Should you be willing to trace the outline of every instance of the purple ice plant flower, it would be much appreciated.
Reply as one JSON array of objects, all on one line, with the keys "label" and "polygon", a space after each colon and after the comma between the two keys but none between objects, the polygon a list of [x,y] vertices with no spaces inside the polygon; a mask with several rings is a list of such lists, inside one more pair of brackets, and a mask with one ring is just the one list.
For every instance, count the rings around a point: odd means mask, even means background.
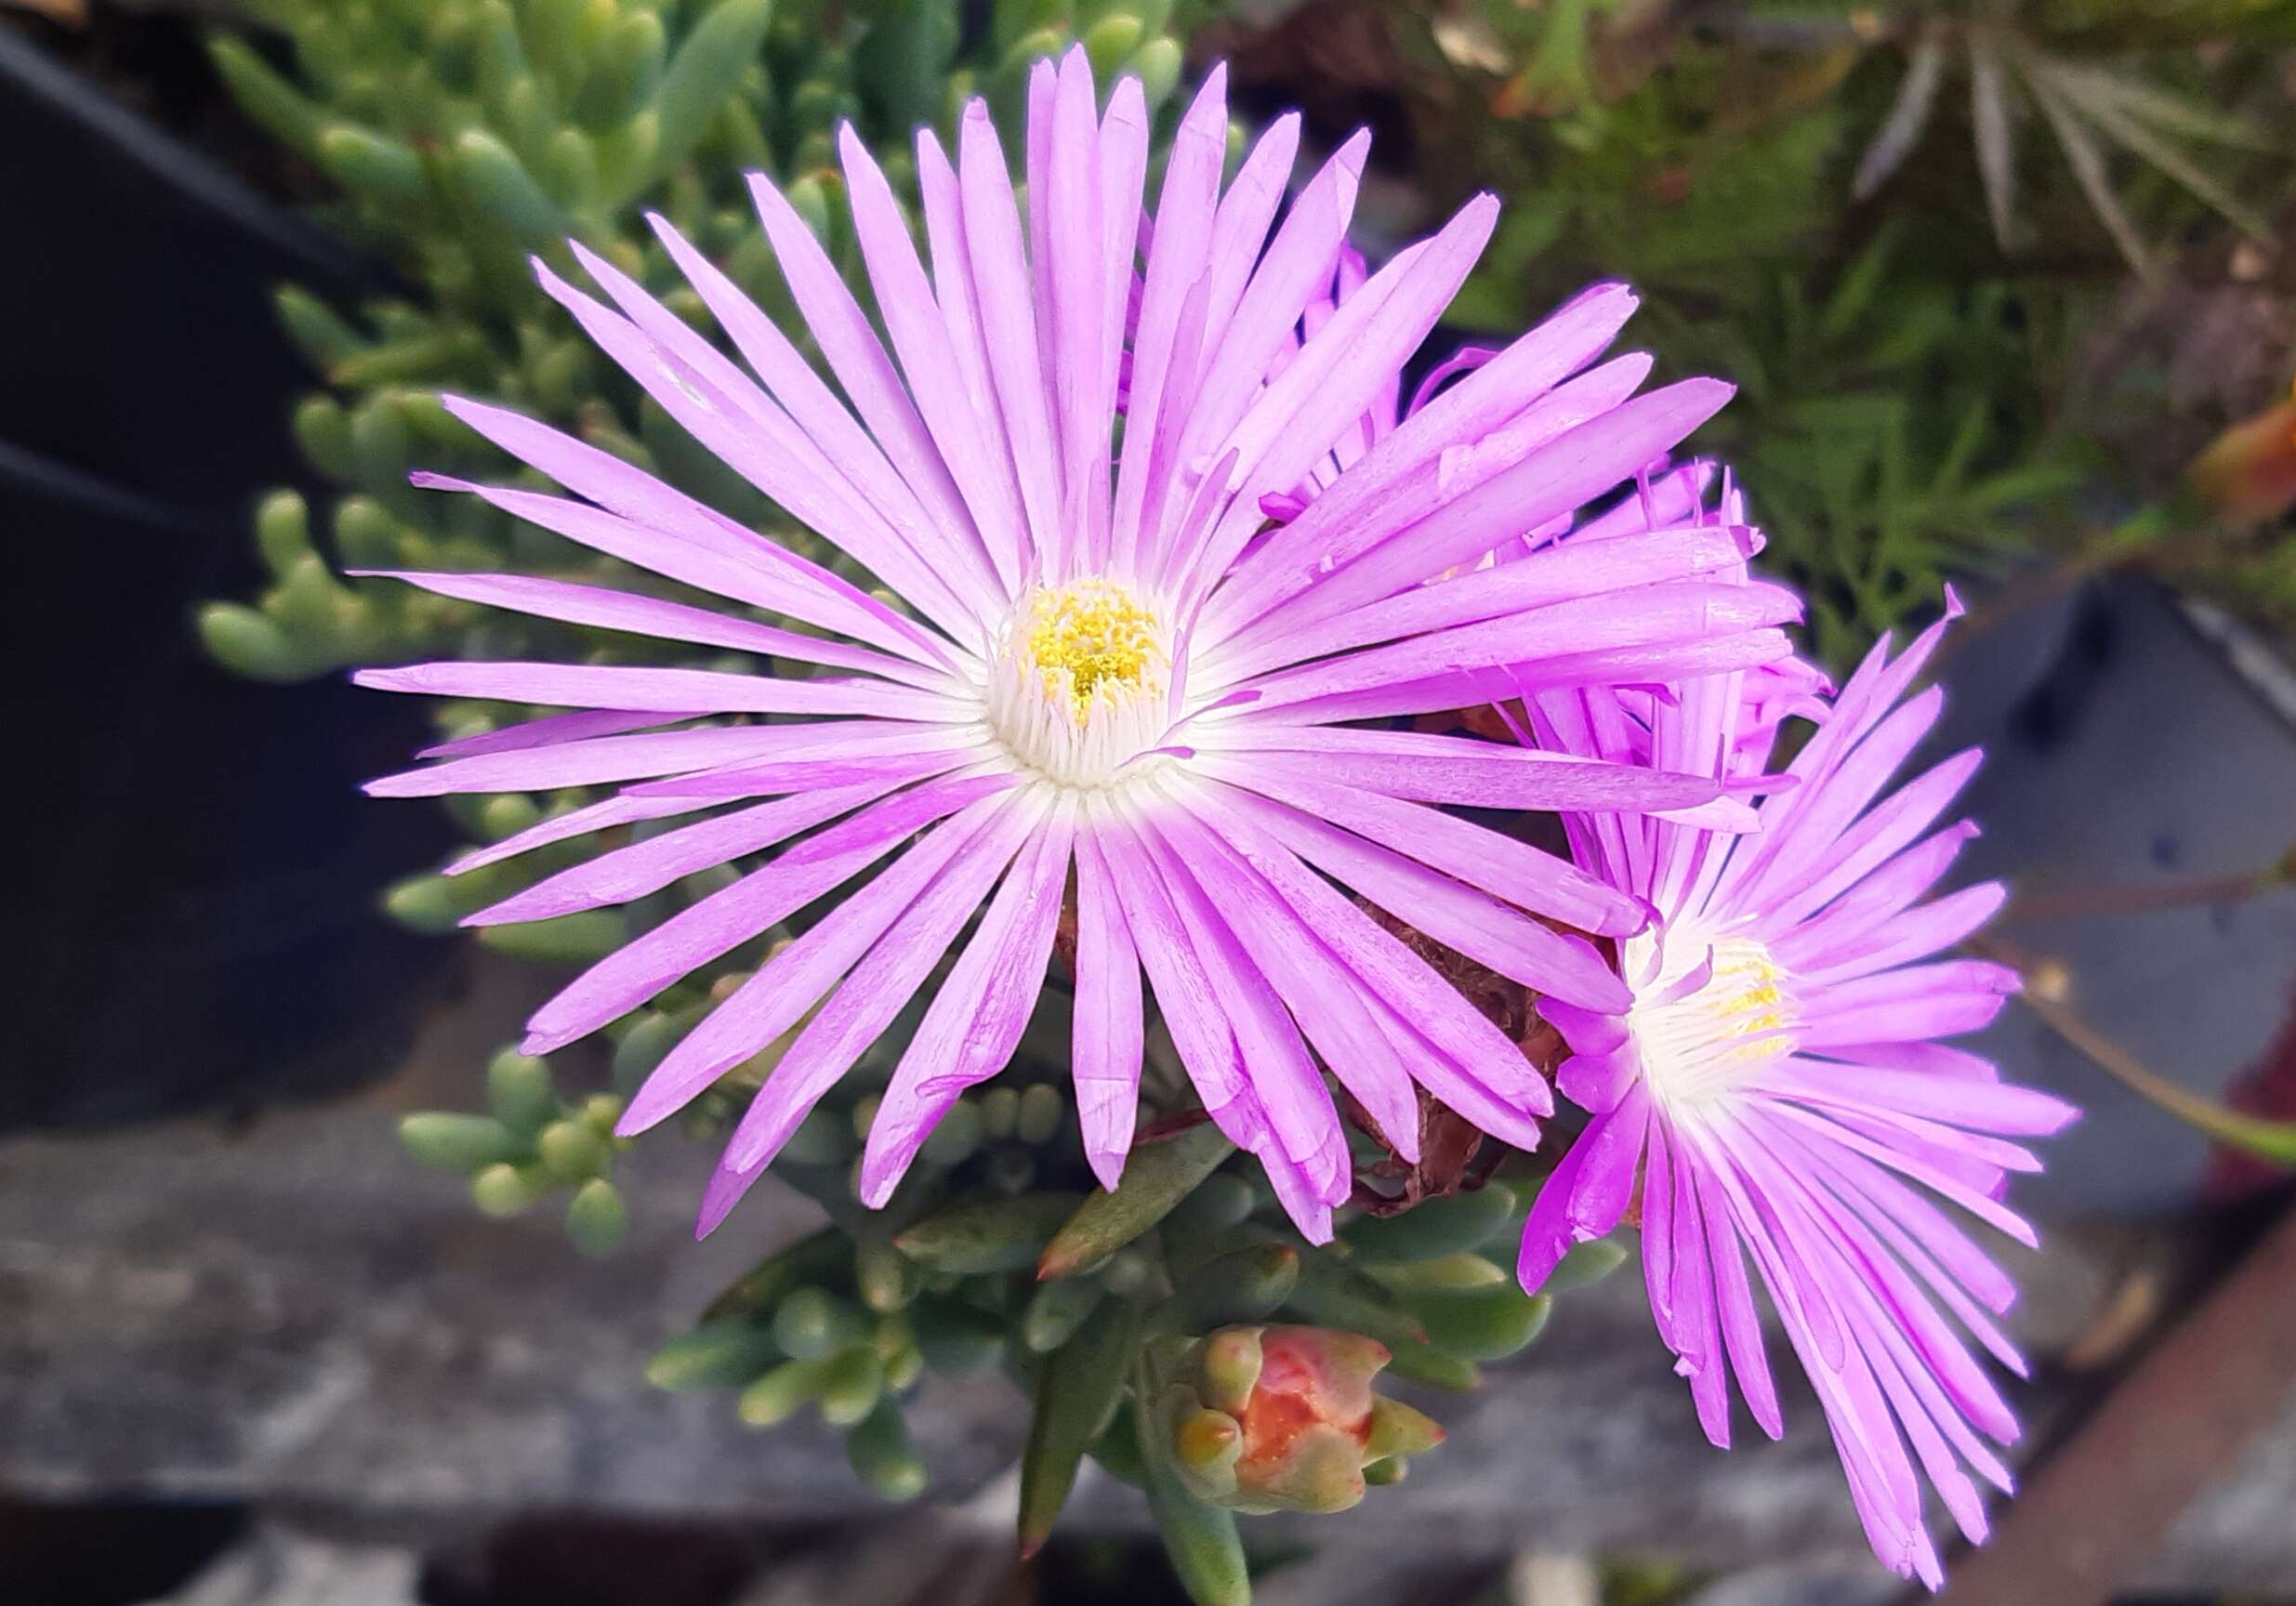
[{"label": "purple ice plant flower", "polygon": [[[1074,1074],[1085,1152],[1113,1187],[1132,1138],[1143,1052],[1143,972],[1209,1118],[1260,1161],[1301,1231],[1323,1241],[1352,1178],[1343,1126],[1317,1058],[1408,1156],[1421,1088],[1507,1141],[1532,1146],[1551,1094],[1513,1045],[1341,888],[1534,988],[1596,1011],[1625,1009],[1632,996],[1592,944],[1532,916],[1615,940],[1642,929],[1647,910],[1630,891],[1433,806],[1641,811],[1728,827],[1752,820],[1729,781],[1357,724],[1478,701],[1484,676],[1547,689],[1748,668],[1785,658],[1791,594],[1709,578],[1743,558],[1743,533],[1686,530],[1424,583],[1634,477],[1717,410],[1728,388],[1696,379],[1640,395],[1646,357],[1599,359],[1636,303],[1622,286],[1597,286],[1337,467],[1334,444],[1381,402],[1468,272],[1495,222],[1488,196],[1364,279],[1341,305],[1331,293],[1368,141],[1352,138],[1282,207],[1300,121],[1275,121],[1223,190],[1224,74],[1216,70],[1180,124],[1152,220],[1142,214],[1149,125],[1137,82],[1118,83],[1102,108],[1081,51],[1031,78],[1023,209],[985,106],[967,109],[954,163],[930,131],[917,140],[925,259],[878,166],[848,130],[841,144],[854,231],[891,349],[781,191],[752,178],[762,224],[836,389],[707,257],[656,217],[654,229],[746,371],[612,264],[573,244],[605,303],[537,267],[544,287],[677,423],[899,598],[898,607],[604,453],[502,408],[449,398],[455,415],[572,495],[424,478],[701,594],[720,607],[523,575],[401,574],[427,590],[569,623],[776,659],[817,674],[544,663],[439,663],[362,673],[369,687],[570,709],[428,754],[440,762],[371,783],[379,796],[618,787],[461,862],[465,870],[592,831],[680,818],[680,824],[556,873],[469,918],[477,926],[544,918],[640,899],[694,873],[780,847],[779,854],[594,964],[532,1016],[526,1051],[547,1053],[595,1031],[882,865],[722,1001],[652,1073],[620,1123],[627,1135],[656,1125],[770,1044],[795,1035],[729,1139],[701,1210],[703,1231],[719,1223],[813,1108],[957,950],[885,1089],[860,1168],[863,1198],[882,1204],[944,1111],[1010,1060],[1045,977],[1068,889],[1076,924]],[[1330,469],[1312,506],[1262,540],[1262,503]]]},{"label": "purple ice plant flower", "polygon": [[1729,1375],[1764,1432],[1781,1433],[1779,1402],[1763,1350],[1748,1258],[1821,1402],[1867,1536],[1882,1562],[1935,1588],[1942,1579],[1917,1467],[1973,1542],[1986,1533],[1975,1476],[2008,1492],[2012,1474],[1995,1451],[2019,1435],[2012,1410],[1972,1354],[1964,1335],[2021,1376],[2024,1362],[1994,1321],[2015,1297],[2010,1279],[1937,1202],[2031,1246],[2033,1229],[2002,1202],[2010,1175],[2039,1167],[2018,1139],[2055,1133],[2077,1114],[2058,1099],[2002,1082],[1991,1062],[1939,1041],[1984,1027],[2018,986],[2016,973],[1990,962],[1936,957],[1979,928],[2003,901],[1998,882],[1929,897],[1976,828],[1964,821],[1932,829],[1980,761],[1975,749],[1948,757],[1892,792],[1887,784],[1939,717],[1938,688],[1907,696],[1946,627],[1943,620],[1894,659],[1884,639],[1828,704],[1813,671],[1789,663],[1636,690],[1535,690],[1525,711],[1546,750],[1730,778],[1761,771],[1782,717],[1810,715],[1817,726],[1746,835],[1630,815],[1565,814],[1575,862],[1619,890],[1648,902],[1656,918],[1617,945],[1633,1004],[1618,1014],[1550,997],[1540,1007],[1569,1045],[1558,1086],[1592,1118],[1539,1193],[1523,1240],[1519,1275],[1535,1291],[1572,1244],[1614,1231],[1637,1199],[1652,1314],[1714,1444],[1729,1444]]}]

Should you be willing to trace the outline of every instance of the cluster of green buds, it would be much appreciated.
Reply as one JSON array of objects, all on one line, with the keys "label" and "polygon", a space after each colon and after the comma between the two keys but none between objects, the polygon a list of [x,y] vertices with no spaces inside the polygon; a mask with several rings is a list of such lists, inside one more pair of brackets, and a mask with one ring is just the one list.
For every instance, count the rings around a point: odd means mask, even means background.
[{"label": "cluster of green buds", "polygon": [[[1394,1216],[1354,1215],[1329,1246],[1300,1239],[1257,1170],[1207,1122],[1179,1126],[1137,1146],[1115,1191],[1082,1189],[1067,1100],[1050,1080],[969,1095],[883,1214],[857,1208],[849,1168],[877,1101],[865,1089],[810,1121],[775,1171],[823,1204],[832,1226],[761,1261],[656,1356],[649,1376],[665,1389],[728,1391],[743,1421],[767,1428],[809,1408],[847,1433],[851,1462],[867,1486],[895,1499],[916,1494],[926,1476],[903,1428],[898,1397],[926,1372],[1001,1368],[1033,1402],[1021,1471],[1019,1545],[1029,1555],[1046,1542],[1087,1458],[1145,1492],[1177,1573],[1203,1606],[1237,1606],[1250,1598],[1238,1515],[1346,1510],[1443,1441],[1442,1429],[1418,1408],[1374,1392],[1374,1376],[1449,1390],[1477,1387],[1481,1365],[1524,1349],[1545,1326],[1553,1296],[1524,1297],[1498,1258],[1511,1253],[1536,1178],[1432,1196]],[[1553,1281],[1564,1289],[1606,1274],[1626,1253],[1606,1241],[1581,1247]],[[751,1065],[724,1092],[740,1099],[772,1070]],[[623,1045],[676,1030],[636,1026]]]},{"label": "cluster of green buds", "polygon": [[[566,239],[579,239],[699,322],[702,310],[642,219],[659,211],[794,334],[801,327],[743,192],[746,171],[772,172],[842,266],[856,265],[834,157],[838,125],[852,122],[907,202],[915,198],[909,135],[919,123],[952,126],[957,107],[976,92],[1017,120],[1030,63],[1081,39],[1101,73],[1136,73],[1153,108],[1170,95],[1181,65],[1166,0],[999,0],[981,38],[966,37],[961,0],[256,0],[251,11],[292,46],[293,69],[283,72],[244,37],[223,33],[211,45],[218,68],[243,108],[340,191],[330,219],[420,288],[346,311],[295,287],[278,296],[283,323],[326,383],[297,409],[296,435],[313,466],[352,490],[330,513],[331,554],[315,542],[302,498],[282,491],[264,503],[257,535],[271,584],[254,604],[214,602],[199,617],[207,649],[229,668],[256,678],[297,681],[339,666],[469,646],[564,649],[562,629],[486,618],[468,606],[337,575],[363,567],[579,572],[587,564],[474,499],[420,495],[405,484],[414,467],[484,476],[504,465],[438,407],[438,391],[457,391],[525,408],[652,470],[746,523],[784,525],[754,490],[686,438],[656,406],[613,384],[587,343],[535,286],[526,258],[536,254],[567,270]],[[824,560],[832,556],[793,530],[784,535]]]},{"label": "cluster of green buds", "polygon": [[420,1112],[401,1121],[401,1140],[415,1158],[428,1166],[468,1174],[474,1204],[487,1217],[505,1218],[523,1213],[554,1192],[568,1192],[564,1226],[574,1246],[585,1255],[603,1257],[620,1245],[627,1227],[627,1206],[611,1180],[615,1157],[626,1143],[613,1135],[625,1100],[603,1091],[572,1102],[561,1096],[547,1061],[505,1048],[487,1067],[487,1110],[483,1112]]}]

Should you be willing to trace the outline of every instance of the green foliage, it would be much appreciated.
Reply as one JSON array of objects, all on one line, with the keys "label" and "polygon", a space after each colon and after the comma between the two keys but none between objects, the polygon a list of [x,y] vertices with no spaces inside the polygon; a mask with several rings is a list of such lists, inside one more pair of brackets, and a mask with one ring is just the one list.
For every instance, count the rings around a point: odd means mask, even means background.
[{"label": "green foliage", "polygon": [[404,1116],[400,1125],[401,1142],[419,1164],[468,1176],[474,1203],[482,1214],[498,1218],[521,1215],[560,1189],[570,1191],[565,1222],[570,1240],[585,1256],[604,1257],[619,1246],[627,1227],[627,1206],[611,1179],[616,1157],[627,1143],[613,1134],[625,1104],[619,1097],[603,1093],[573,1101],[561,1098],[547,1061],[505,1049],[488,1064],[486,1112],[423,1112]]},{"label": "green foliage", "polygon": [[[2103,323],[2134,267],[2165,271],[2158,243],[2186,239],[2204,256],[2269,238],[2263,221],[2296,192],[2286,99],[2270,53],[2289,36],[2288,8],[2224,0],[2042,0],[2009,7],[1741,4],[1685,9],[1658,4],[1518,7],[1512,0],[1410,1],[1385,13],[1403,50],[1396,91],[1413,110],[1421,183],[1438,205],[1478,185],[1500,189],[1507,204],[1494,245],[1453,308],[1455,323],[1511,333],[1595,278],[1628,279],[1646,299],[1633,335],[1655,345],[1663,374],[1716,373],[1739,384],[1740,396],[1694,444],[1733,463],[1771,545],[1767,563],[1810,593],[1814,648],[1837,665],[1909,615],[1934,610],[1946,578],[2093,554],[2102,540],[2075,488],[2101,484],[2121,529],[2131,506],[2167,501],[2175,482],[2108,462],[2060,422],[2085,353],[2080,336]],[[2240,586],[2269,602],[2274,568],[2251,562]]]}]

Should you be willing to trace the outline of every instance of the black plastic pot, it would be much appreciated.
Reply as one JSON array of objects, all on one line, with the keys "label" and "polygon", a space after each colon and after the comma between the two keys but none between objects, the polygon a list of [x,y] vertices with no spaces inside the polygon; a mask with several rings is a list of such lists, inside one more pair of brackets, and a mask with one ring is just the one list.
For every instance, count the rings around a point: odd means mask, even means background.
[{"label": "black plastic pot", "polygon": [[311,379],[273,323],[268,296],[284,279],[340,293],[357,281],[359,264],[48,59],[20,33],[0,27],[0,217],[11,220],[0,264],[0,532],[6,532],[6,719],[17,805],[7,895],[0,903],[10,1073],[0,1079],[0,1125],[121,1118],[330,1089],[388,1066],[409,1002],[452,950],[396,932],[373,909],[376,889],[441,850],[447,832],[422,811],[365,809],[353,783],[400,760],[415,717],[336,682],[281,690],[235,681],[204,659],[188,627],[195,602],[252,588],[246,518],[258,488],[306,477],[286,430],[292,400]]}]

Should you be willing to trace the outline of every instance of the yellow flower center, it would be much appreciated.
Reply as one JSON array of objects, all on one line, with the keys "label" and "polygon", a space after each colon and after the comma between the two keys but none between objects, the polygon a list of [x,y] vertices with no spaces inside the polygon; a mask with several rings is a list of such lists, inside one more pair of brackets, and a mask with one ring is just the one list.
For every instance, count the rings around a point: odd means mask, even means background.
[{"label": "yellow flower center", "polygon": [[[1775,1058],[1793,1051],[1794,1009],[1789,997],[1791,979],[1761,943],[1736,936],[1711,943],[1709,977],[1696,991],[1665,1003],[1638,1004],[1628,1018],[1652,1092],[1679,1113],[1728,1095],[1752,1073]],[[1662,997],[1709,954],[1706,945],[1678,932],[1669,941],[1667,974],[1643,986],[1646,995]]]},{"label": "yellow flower center", "polygon": [[1124,587],[1106,580],[1087,578],[1061,587],[1034,591],[1025,602],[1019,635],[1034,665],[1044,674],[1048,691],[1063,691],[1078,724],[1088,719],[1096,695],[1104,686],[1111,695],[1141,688],[1163,657],[1158,620]]},{"label": "yellow flower center", "polygon": [[1159,762],[1152,756],[1172,726],[1173,642],[1160,609],[1125,585],[1103,577],[1085,577],[1061,586],[1034,589],[1020,600],[1000,636],[985,689],[985,715],[992,730],[1014,757],[1058,785],[1094,790],[1143,775]]}]

